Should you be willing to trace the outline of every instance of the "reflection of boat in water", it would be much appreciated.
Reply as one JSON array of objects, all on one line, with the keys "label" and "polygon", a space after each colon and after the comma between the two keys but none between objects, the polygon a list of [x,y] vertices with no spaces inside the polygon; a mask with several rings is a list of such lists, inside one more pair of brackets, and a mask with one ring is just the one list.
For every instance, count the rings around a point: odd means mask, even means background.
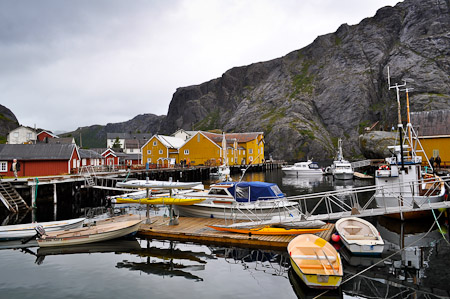
[{"label": "reflection of boat in water", "polygon": [[282,179],[282,185],[285,186],[290,186],[296,188],[298,188],[310,191],[315,187],[319,186],[323,179],[323,176],[298,176],[300,177],[294,176],[283,176]]},{"label": "reflection of boat in water", "polygon": [[182,277],[191,280],[199,281],[203,281],[203,278],[202,278],[189,272],[192,271],[198,271],[205,270],[205,265],[184,265],[180,263],[176,263],[171,260],[168,262],[135,262],[125,261],[117,263],[116,268],[122,269],[128,269],[131,271],[139,271],[148,274],[152,274],[161,276],[176,277]]},{"label": "reflection of boat in water", "polygon": [[323,175],[323,171],[319,166],[317,162],[313,162],[312,160],[309,160],[305,162],[297,162],[292,165],[282,167],[282,171],[285,175],[300,176],[321,176]]},{"label": "reflection of boat in water", "polygon": [[[358,261],[352,258],[348,260],[344,249],[340,251],[345,261],[344,270],[346,275],[354,275],[372,265],[376,265],[342,285],[344,293],[356,296],[384,298],[392,298],[402,293],[402,298],[450,298],[450,289],[448,285],[448,269],[450,269],[450,262],[447,257],[450,253],[450,246],[442,238],[439,231],[435,230],[428,232],[433,222],[422,221],[419,223],[399,220],[386,217],[378,217],[377,228],[384,240],[386,245],[385,254],[389,254],[389,258],[383,261],[371,260],[367,257]],[[400,254],[392,254],[402,249]]]},{"label": "reflection of boat in water", "polygon": [[323,290],[314,289],[310,288],[296,275],[295,271],[291,268],[288,272],[289,281],[294,291],[298,298],[304,299],[315,298],[320,298],[324,299],[328,298],[331,299],[335,299],[342,298],[342,291],[340,288],[332,290],[327,290],[325,294]]}]

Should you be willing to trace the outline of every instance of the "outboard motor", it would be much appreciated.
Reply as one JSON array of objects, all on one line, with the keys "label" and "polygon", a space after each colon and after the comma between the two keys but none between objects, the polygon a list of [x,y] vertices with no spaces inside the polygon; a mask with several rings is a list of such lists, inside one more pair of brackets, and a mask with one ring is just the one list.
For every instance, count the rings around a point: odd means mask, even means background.
[{"label": "outboard motor", "polygon": [[37,233],[37,235],[39,238],[45,235],[46,235],[45,229],[44,229],[42,225],[39,225],[35,227],[35,229]]}]

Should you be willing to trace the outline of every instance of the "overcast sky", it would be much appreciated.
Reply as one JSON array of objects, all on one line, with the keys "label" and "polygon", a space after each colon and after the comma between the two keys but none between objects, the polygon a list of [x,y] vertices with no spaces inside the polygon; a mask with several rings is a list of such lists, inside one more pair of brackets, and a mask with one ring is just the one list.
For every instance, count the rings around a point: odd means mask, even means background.
[{"label": "overcast sky", "polygon": [[150,113],[159,115],[166,114],[173,94],[178,87],[200,84],[220,76],[230,68],[273,59],[310,44],[317,36],[333,32],[343,23],[357,24],[364,18],[373,16],[379,8],[389,5],[394,6],[399,0],[235,0],[163,0],[159,1],[89,0],[0,0],[0,103],[13,111],[22,125],[33,126],[55,131],[72,131],[78,127],[126,121],[139,114]]}]

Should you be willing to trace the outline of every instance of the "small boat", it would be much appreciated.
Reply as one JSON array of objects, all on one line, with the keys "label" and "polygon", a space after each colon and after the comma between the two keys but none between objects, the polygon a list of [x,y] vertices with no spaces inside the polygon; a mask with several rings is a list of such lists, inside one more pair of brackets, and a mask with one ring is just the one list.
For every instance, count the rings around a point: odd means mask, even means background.
[{"label": "small boat", "polygon": [[210,176],[215,177],[222,181],[228,181],[230,178],[230,169],[228,165],[224,164],[224,165],[217,166],[219,167],[214,171],[210,172]]},{"label": "small boat", "polygon": [[41,226],[47,231],[55,231],[82,227],[85,218],[78,218],[76,219],[66,220],[35,223],[20,224],[14,225],[0,226],[0,241],[4,241],[22,239],[28,238],[36,235],[35,226]]},{"label": "small boat", "polygon": [[[137,232],[142,221],[143,220],[125,220],[127,221],[114,222],[99,224],[75,229],[50,232],[41,231],[41,236],[37,238],[38,245],[41,247],[66,246],[71,245],[85,244],[102,241],[110,240],[126,236]],[[37,228],[38,232],[39,228]]]},{"label": "small boat", "polygon": [[199,203],[205,200],[207,198],[199,198],[177,197],[161,197],[139,198],[129,198],[126,197],[122,198],[115,198],[115,203],[131,203],[142,204],[165,205],[190,205],[194,204]]},{"label": "small boat", "polygon": [[348,217],[337,220],[335,227],[345,247],[353,254],[360,255],[381,255],[384,249],[384,242],[376,228],[369,222],[363,219],[356,217]]},{"label": "small boat", "polygon": [[263,182],[254,181],[252,182],[222,182],[211,185],[209,190],[185,193],[181,195],[177,193],[177,197],[196,198],[207,199],[203,201],[189,206],[183,205],[175,205],[174,207],[180,216],[193,217],[219,218],[221,219],[257,221],[270,219],[275,216],[280,217],[280,216],[293,217],[299,215],[298,206],[298,202],[289,202],[276,184]]},{"label": "small boat", "polygon": [[287,175],[306,176],[315,176],[315,175],[319,176],[323,175],[323,171],[319,166],[317,162],[313,162],[312,160],[308,160],[307,162],[298,162],[293,165],[282,167],[282,169],[283,173]]},{"label": "small boat", "polygon": [[342,149],[342,140],[338,138],[338,152],[336,158],[330,168],[331,174],[333,175],[334,179],[341,180],[346,180],[353,179],[354,171],[352,167],[351,163],[343,158]]},{"label": "small boat", "polygon": [[333,246],[325,240],[312,234],[303,234],[296,237],[289,242],[287,249],[290,256],[291,265],[295,272],[308,287],[315,288],[334,289],[339,287],[342,281],[343,273],[343,268],[341,259],[339,254]]},{"label": "small boat", "polygon": [[257,228],[236,228],[224,226],[216,226],[208,225],[206,226],[216,230],[221,231],[237,233],[252,235],[291,235],[308,234],[312,234],[320,232],[329,229],[327,228],[316,228],[296,229],[282,228],[266,226]]}]

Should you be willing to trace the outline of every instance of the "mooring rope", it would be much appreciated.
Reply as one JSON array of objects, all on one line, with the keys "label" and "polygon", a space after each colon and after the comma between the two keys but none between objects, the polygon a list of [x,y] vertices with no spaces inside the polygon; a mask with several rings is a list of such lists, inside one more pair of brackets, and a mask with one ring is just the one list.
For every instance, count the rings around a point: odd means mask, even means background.
[{"label": "mooring rope", "polygon": [[[389,259],[405,250],[406,248],[411,247],[418,242],[424,238],[430,233],[437,222],[437,220],[441,217],[444,212],[441,212],[437,218],[435,218],[435,220],[428,231],[421,237],[415,241],[410,244],[409,246],[402,248],[396,252],[395,252],[383,259],[382,259],[374,264],[363,270],[351,276],[343,281],[342,281],[341,285],[342,285],[353,279],[358,276],[366,272],[374,267],[379,264]],[[328,292],[330,290],[326,290],[317,296],[312,299],[314,299],[319,298]],[[445,238],[444,239],[447,241]]]}]

